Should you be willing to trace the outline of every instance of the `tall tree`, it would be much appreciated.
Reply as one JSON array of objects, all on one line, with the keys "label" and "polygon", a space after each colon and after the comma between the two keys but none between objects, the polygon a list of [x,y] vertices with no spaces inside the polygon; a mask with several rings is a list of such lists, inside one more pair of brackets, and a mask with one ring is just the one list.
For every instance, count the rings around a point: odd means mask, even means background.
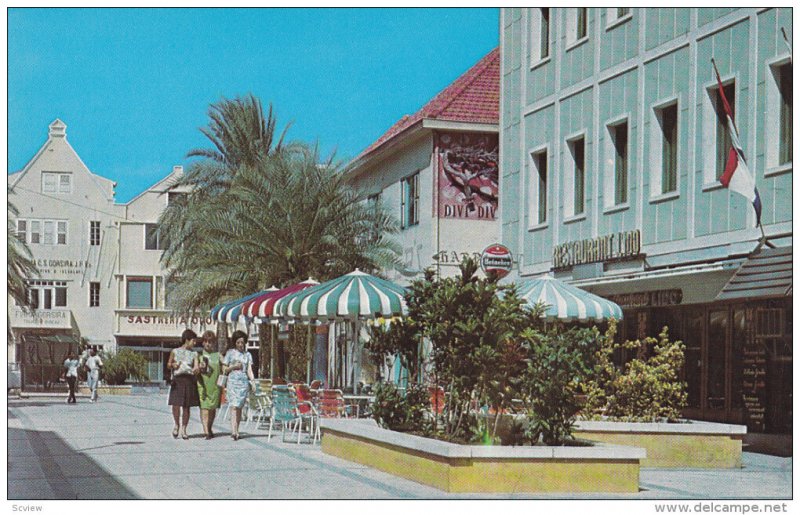
[{"label": "tall tree", "polygon": [[277,153],[253,166],[243,165],[238,168],[226,191],[197,203],[194,194],[186,200],[184,224],[178,226],[162,225],[170,242],[180,240],[184,245],[167,247],[162,260],[172,272],[168,278],[171,298],[176,308],[189,311],[206,308],[227,297],[235,297],[273,284],[283,285],[313,276],[321,281],[359,268],[373,272],[396,262],[397,248],[386,236],[396,231],[396,223],[382,208],[367,205],[362,194],[347,184],[342,165],[331,160],[321,163],[316,149],[306,149]]},{"label": "tall tree", "polygon": [[24,307],[30,307],[30,299],[28,298],[26,281],[31,278],[40,275],[31,253],[25,242],[18,237],[16,225],[16,219],[19,210],[9,201],[7,207],[8,214],[7,227],[7,262],[8,272],[7,287],[8,293],[17,304]]}]

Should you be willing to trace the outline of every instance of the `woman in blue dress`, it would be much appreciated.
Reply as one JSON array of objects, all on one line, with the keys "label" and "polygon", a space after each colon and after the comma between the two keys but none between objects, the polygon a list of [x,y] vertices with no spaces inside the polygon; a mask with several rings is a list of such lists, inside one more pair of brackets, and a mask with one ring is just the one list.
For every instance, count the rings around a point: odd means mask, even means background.
[{"label": "woman in blue dress", "polygon": [[244,332],[236,330],[232,336],[233,348],[229,348],[224,358],[224,373],[228,374],[226,396],[232,413],[231,418],[232,438],[237,441],[240,437],[238,432],[242,409],[247,399],[250,386],[250,380],[255,380],[252,368],[253,359],[250,353],[246,351],[247,336]]}]

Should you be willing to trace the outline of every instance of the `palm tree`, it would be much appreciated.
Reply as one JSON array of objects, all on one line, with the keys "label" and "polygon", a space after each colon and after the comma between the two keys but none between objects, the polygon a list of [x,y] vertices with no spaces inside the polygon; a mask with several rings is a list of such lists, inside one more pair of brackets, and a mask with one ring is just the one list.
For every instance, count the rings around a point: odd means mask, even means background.
[{"label": "palm tree", "polygon": [[178,310],[193,311],[209,307],[224,298],[231,298],[272,285],[284,285],[312,277],[323,280],[344,274],[358,268],[372,272],[397,263],[397,247],[386,237],[396,231],[396,223],[384,210],[367,205],[362,194],[347,184],[341,164],[330,159],[321,164],[317,150],[307,148],[302,152],[280,153],[253,166],[242,166],[236,172],[227,191],[196,205],[189,198],[184,225],[177,227],[162,226],[168,233],[168,240],[180,239],[185,243],[180,246],[168,246],[162,259],[172,272],[168,278],[172,303]]},{"label": "palm tree", "polygon": [[9,201],[7,207],[8,212],[7,231],[7,260],[8,272],[7,287],[8,293],[16,303],[24,308],[31,307],[27,292],[27,285],[25,281],[40,274],[36,266],[31,253],[25,242],[18,237],[15,218],[18,214],[18,209]]}]

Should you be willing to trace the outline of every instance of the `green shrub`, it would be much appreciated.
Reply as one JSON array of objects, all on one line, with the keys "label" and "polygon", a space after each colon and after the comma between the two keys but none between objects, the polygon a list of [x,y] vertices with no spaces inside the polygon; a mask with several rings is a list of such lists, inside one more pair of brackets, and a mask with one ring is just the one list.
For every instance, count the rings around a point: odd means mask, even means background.
[{"label": "green shrub", "polygon": [[540,440],[547,445],[562,445],[572,438],[572,427],[582,406],[578,399],[581,383],[592,376],[596,353],[599,344],[599,334],[596,330],[584,329],[571,329],[559,332],[552,330],[545,334],[530,331],[523,333],[528,350],[527,369],[523,378],[523,399],[526,403],[528,424],[525,430],[526,437],[534,444]]},{"label": "green shrub", "polygon": [[[592,378],[583,385],[583,392],[587,397],[585,415],[590,418],[606,417],[616,420],[646,422],[667,420],[674,421],[680,418],[687,399],[686,383],[680,380],[680,373],[684,364],[684,346],[681,341],[670,342],[668,334],[668,327],[664,327],[658,339],[650,337],[640,340],[615,343],[616,326],[612,323],[602,340]],[[619,348],[637,352],[637,358],[631,360],[620,369],[611,362],[614,351]]]},{"label": "green shrub", "polygon": [[372,406],[373,417],[381,427],[393,430],[404,431],[427,431],[425,416],[429,400],[426,387],[416,384],[411,384],[404,395],[393,383],[379,383],[375,393],[375,400]]},{"label": "green shrub", "polygon": [[129,377],[135,380],[145,380],[148,378],[147,373],[147,361],[144,356],[126,348],[121,348],[115,353],[111,353],[103,355],[103,379],[110,385],[119,385],[124,384]]}]

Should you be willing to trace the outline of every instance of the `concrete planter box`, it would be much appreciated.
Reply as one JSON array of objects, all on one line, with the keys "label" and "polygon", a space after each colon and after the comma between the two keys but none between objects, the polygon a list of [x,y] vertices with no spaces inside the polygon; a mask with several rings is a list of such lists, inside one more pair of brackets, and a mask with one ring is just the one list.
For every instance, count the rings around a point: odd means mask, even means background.
[{"label": "concrete planter box", "polygon": [[588,440],[619,445],[626,445],[645,448],[648,456],[640,462],[643,467],[676,468],[742,468],[742,442],[746,434],[746,426],[694,421],[687,423],[642,423],[599,421],[578,421],[574,433],[576,437]]},{"label": "concrete planter box", "polygon": [[322,437],[321,446],[324,453],[368,466],[449,492],[470,493],[581,492],[638,493],[640,460],[646,457],[645,449],[606,444],[599,444],[588,447],[514,447],[459,445],[383,429],[370,420],[321,419]]},{"label": "concrete planter box", "polygon": [[[97,388],[98,395],[131,395],[132,385],[102,385]],[[79,393],[88,395],[91,394],[91,390],[85,385],[81,385],[78,389]]]}]

